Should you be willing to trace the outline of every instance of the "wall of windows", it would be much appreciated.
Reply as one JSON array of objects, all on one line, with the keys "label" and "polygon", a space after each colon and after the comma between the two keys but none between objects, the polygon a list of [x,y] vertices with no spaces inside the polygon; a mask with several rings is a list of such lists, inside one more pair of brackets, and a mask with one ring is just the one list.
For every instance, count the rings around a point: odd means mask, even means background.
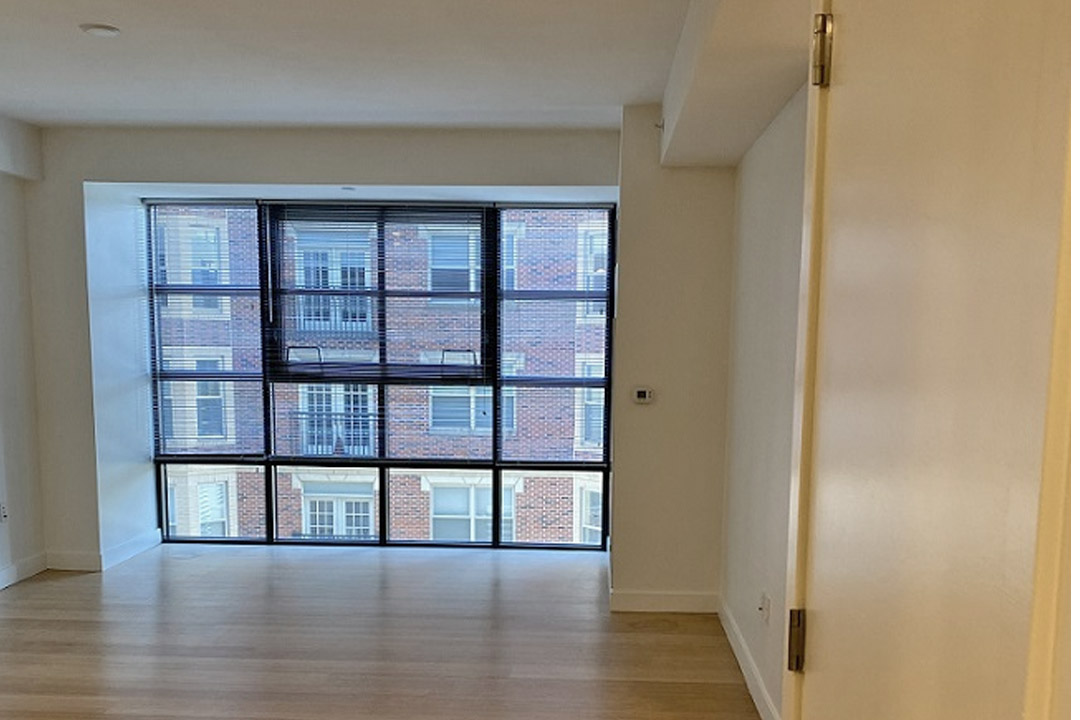
[{"label": "wall of windows", "polygon": [[275,542],[605,546],[607,509],[613,208],[607,207],[538,207],[287,204],[255,202],[249,204],[149,203],[155,428],[163,522],[167,539]]}]

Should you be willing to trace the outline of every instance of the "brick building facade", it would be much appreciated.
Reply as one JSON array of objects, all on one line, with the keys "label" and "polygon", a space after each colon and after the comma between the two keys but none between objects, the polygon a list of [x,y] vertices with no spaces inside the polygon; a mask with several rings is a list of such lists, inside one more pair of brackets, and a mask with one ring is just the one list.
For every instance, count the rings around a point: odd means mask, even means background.
[{"label": "brick building facade", "polygon": [[[607,300],[577,298],[573,293],[607,291],[608,215],[607,209],[509,209],[501,211],[499,337],[502,376],[500,458],[494,458],[492,386],[472,383],[340,381],[304,377],[303,368],[378,366],[419,368],[420,377],[438,377],[441,371],[468,373],[481,363],[484,349],[480,225],[466,221],[430,219],[376,222],[284,218],[276,228],[274,312],[281,314],[270,355],[294,376],[270,384],[273,447],[264,447],[263,360],[257,210],[253,207],[158,205],[153,208],[159,451],[174,460],[165,465],[168,532],[175,537],[266,537],[267,485],[263,467],[245,458],[268,455],[292,460],[273,469],[276,536],[284,540],[374,541],[379,536],[380,473],[363,459],[388,460],[387,537],[392,541],[491,541],[495,460],[546,463],[601,463],[604,459],[604,377],[606,365]],[[603,472],[589,468],[529,471],[525,467],[501,470],[501,530],[503,542],[596,544],[600,542]],[[488,469],[428,467],[437,460],[490,462]],[[349,468],[303,465],[303,458],[351,459]],[[182,455],[216,456],[215,464],[181,462]],[[427,461],[423,469],[410,469],[409,461]],[[233,454],[247,457],[224,465]]]}]

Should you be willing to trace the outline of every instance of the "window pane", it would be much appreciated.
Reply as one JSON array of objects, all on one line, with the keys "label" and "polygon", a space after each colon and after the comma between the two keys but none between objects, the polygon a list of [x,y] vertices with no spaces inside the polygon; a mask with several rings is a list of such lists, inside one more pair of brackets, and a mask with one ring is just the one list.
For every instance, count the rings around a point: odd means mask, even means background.
[{"label": "window pane", "polygon": [[456,232],[451,230],[433,232],[430,239],[430,261],[432,267],[468,269],[470,256],[470,238],[467,231]]},{"label": "window pane", "polygon": [[386,300],[387,357],[390,364],[413,364],[479,367],[482,359],[481,302],[477,299],[415,298],[392,298]]},{"label": "window pane", "polygon": [[374,286],[374,271],[377,254],[377,227],[374,221],[328,216],[325,220],[289,218],[282,221],[279,230],[278,254],[281,266],[280,275],[277,279],[280,287],[287,289],[357,289]]},{"label": "window pane", "polygon": [[[342,293],[305,294],[303,291],[284,296],[281,301],[283,331],[285,335],[285,347],[323,347],[325,359],[332,360],[340,357],[359,362],[373,362],[377,360],[377,320],[373,307],[373,299],[365,295],[349,295]],[[344,355],[339,351],[354,351],[349,355]],[[366,353],[354,353],[358,350],[366,350]]]},{"label": "window pane", "polygon": [[[513,374],[538,377],[603,377],[603,357],[607,350],[606,323],[592,321],[588,314],[588,303],[575,301],[506,300],[501,303],[501,335],[504,358],[511,356],[518,359],[518,367]],[[596,356],[601,371],[599,375],[583,375],[578,359],[583,355]]]},{"label": "window pane", "polygon": [[399,541],[479,542],[491,542],[491,472],[482,470],[392,469],[389,473],[389,539]]},{"label": "window pane", "polygon": [[[607,285],[608,211],[600,209],[572,209],[546,208],[542,209],[506,209],[501,211],[502,228],[509,228],[514,238],[515,251],[511,258],[514,275],[514,290],[605,290]],[[507,268],[505,245],[503,271]],[[504,284],[503,291],[511,289]]]},{"label": "window pane", "polygon": [[370,384],[344,383],[314,383],[306,384],[275,383],[273,387],[274,431],[275,451],[278,455],[372,457],[377,454],[378,429],[377,386]]},{"label": "window pane", "polygon": [[470,488],[462,486],[463,487],[432,487],[432,500],[433,512],[436,516],[457,515],[468,517],[470,510]]},{"label": "window pane", "polygon": [[159,404],[161,440],[161,450],[166,453],[196,453],[201,454],[260,453],[263,448],[262,388],[258,381],[179,381],[159,381]]},{"label": "window pane", "polygon": [[[174,285],[221,285],[257,287],[259,283],[257,211],[255,207],[241,207],[181,205],[155,205],[153,216],[155,283]],[[219,296],[197,296],[193,302],[194,307],[206,310],[217,310],[223,301]]]},{"label": "window pane", "polygon": [[369,293],[374,290],[377,264],[377,227],[375,221],[363,219],[363,211],[353,218],[331,212],[323,219],[316,219],[310,210],[299,208],[287,212],[288,218],[277,228],[279,241],[275,246],[281,269],[277,276],[281,314],[281,357],[287,364],[306,363],[325,370],[324,363],[378,363],[378,332],[375,300]]},{"label": "window pane", "polygon": [[[551,544],[574,544],[599,545],[602,529],[601,521],[602,473],[596,472],[547,471],[503,471],[502,476],[504,542]],[[514,535],[507,535],[505,529],[509,523],[513,523]]]},{"label": "window pane", "polygon": [[378,472],[375,468],[324,468],[305,466],[283,466],[278,468],[276,477],[277,529],[278,537],[283,540],[300,541],[307,540],[353,542],[376,542],[378,538],[378,517],[379,489]]},{"label": "window pane", "polygon": [[445,542],[466,542],[470,541],[470,520],[466,518],[459,519],[455,518],[438,517],[434,517],[432,521],[432,533],[430,539],[434,541]]},{"label": "window pane", "polygon": [[492,431],[490,419],[490,399],[485,402],[484,397],[490,398],[491,387],[390,385],[386,387],[387,399],[387,438],[389,457],[397,458],[489,459],[492,452]]},{"label": "window pane", "polygon": [[472,404],[469,393],[469,388],[432,387],[431,402],[431,430],[469,431],[472,427],[471,421]]},{"label": "window pane", "polygon": [[262,467],[238,465],[197,465],[169,464],[164,467],[168,504],[166,533],[173,538],[227,538],[266,539],[265,477]]},{"label": "window pane", "polygon": [[516,424],[514,432],[504,436],[502,446],[502,459],[530,461],[568,461],[589,462],[602,461],[604,448],[603,425],[604,390],[600,388],[571,388],[515,387]]},{"label": "window pane", "polygon": [[[259,296],[254,294],[233,296],[178,294],[158,295],[155,305],[157,317],[155,330],[159,347],[159,368],[168,371],[194,370],[198,359],[210,357],[218,359],[220,371],[257,372],[261,369],[261,346]],[[206,300],[213,300],[212,304],[199,304]]]},{"label": "window pane", "polygon": [[386,224],[386,285],[389,290],[420,290],[430,292],[480,292],[481,243],[481,213],[474,211],[431,210],[412,217],[408,212],[399,218],[391,217]]}]

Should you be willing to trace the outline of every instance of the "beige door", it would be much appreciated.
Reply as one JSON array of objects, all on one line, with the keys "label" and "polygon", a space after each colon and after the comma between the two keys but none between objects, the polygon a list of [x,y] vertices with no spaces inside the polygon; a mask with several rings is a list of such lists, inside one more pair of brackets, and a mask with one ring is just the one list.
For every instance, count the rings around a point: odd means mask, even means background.
[{"label": "beige door", "polygon": [[806,415],[796,422],[805,439],[793,472],[803,514],[794,534],[792,600],[805,602],[808,611],[805,673],[785,688],[784,716],[812,720],[1014,720],[1022,714],[1032,598],[1032,585],[1068,115],[1068,0],[906,0],[832,0],[835,33],[831,88],[811,91],[812,190],[809,194],[807,260],[820,253],[820,274],[807,273],[804,324]]}]

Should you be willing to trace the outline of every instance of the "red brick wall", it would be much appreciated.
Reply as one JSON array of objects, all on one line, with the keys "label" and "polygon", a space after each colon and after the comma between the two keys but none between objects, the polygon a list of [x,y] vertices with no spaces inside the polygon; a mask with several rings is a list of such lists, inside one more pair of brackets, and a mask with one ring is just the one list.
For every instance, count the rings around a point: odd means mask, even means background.
[{"label": "red brick wall", "polygon": [[[506,301],[501,313],[504,356],[522,356],[525,364],[516,371],[527,376],[572,377],[578,371],[576,360],[581,354],[604,355],[606,338],[604,322],[581,322],[581,304],[568,301]],[[581,394],[573,388],[519,388],[514,389],[514,428],[503,437],[503,458],[529,461],[600,461],[603,449],[575,446],[576,406]],[[386,310],[389,362],[419,362],[422,354],[445,349],[481,351],[479,303],[411,298],[390,298]],[[505,210],[504,223],[522,226],[516,253],[516,289],[579,289],[577,210]],[[430,387],[391,385],[386,390],[387,408],[375,409],[386,422],[387,458],[491,460],[491,431],[448,432],[430,427]],[[222,318],[184,317],[162,313],[158,331],[163,346],[231,346],[233,371],[261,371],[261,330],[258,293],[247,296],[221,298]],[[574,484],[570,476],[529,476],[515,496],[515,534],[520,542],[572,542],[574,529]],[[254,209],[172,206],[158,209],[158,222],[171,231],[195,220],[204,223],[226,221],[228,231],[222,246],[228,254],[228,282],[258,285],[257,213]],[[199,439],[166,450],[201,453],[263,452],[261,382],[235,382],[228,416],[229,440]],[[429,289],[429,243],[414,225],[390,225],[386,226],[388,287],[399,289]],[[431,537],[430,495],[422,490],[419,475],[394,473],[389,502],[392,540],[423,540]],[[282,455],[302,454],[299,385],[278,383],[273,390],[276,447],[264,449]],[[241,472],[237,479],[241,536],[261,536],[266,533],[262,474]],[[377,337],[302,331],[288,316],[284,325],[289,344],[335,349],[378,348]],[[280,472],[277,479],[278,535],[284,539],[302,533],[302,500],[288,472]],[[287,237],[282,277],[286,284],[296,285],[295,245]],[[371,245],[367,282],[374,286],[374,249]],[[606,211],[590,212],[589,222],[606,222]],[[168,281],[186,283],[190,278],[175,273]]]}]

